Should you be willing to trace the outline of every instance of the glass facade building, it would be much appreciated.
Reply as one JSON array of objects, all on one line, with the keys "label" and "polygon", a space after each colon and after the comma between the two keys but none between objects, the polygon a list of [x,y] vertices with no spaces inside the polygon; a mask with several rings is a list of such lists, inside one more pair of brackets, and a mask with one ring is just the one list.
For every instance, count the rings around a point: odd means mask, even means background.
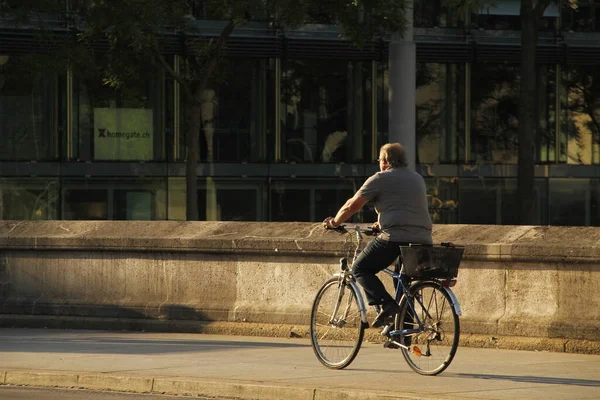
[{"label": "glass facade building", "polygon": [[[370,42],[362,50],[341,39],[333,26],[313,25],[278,36],[269,31],[268,24],[258,21],[234,31],[228,43],[223,78],[203,91],[198,176],[199,220],[280,221],[320,221],[333,214],[377,168],[378,147],[388,141],[389,69],[386,41]],[[84,220],[184,220],[185,216],[186,105],[178,83],[161,71],[152,71],[117,91],[71,72],[32,74],[22,68],[19,60],[41,50],[33,37],[3,26],[0,30],[0,219],[10,220],[45,219]],[[503,0],[495,7],[459,19],[445,12],[440,1],[421,2],[415,10],[416,76],[416,170],[425,177],[434,223],[519,224],[516,213],[520,38],[518,1]],[[600,225],[600,3],[594,0],[580,0],[578,10],[549,6],[538,43],[538,136],[536,140],[536,218],[539,225]],[[183,64],[176,44],[165,51],[168,61],[176,71]],[[204,20],[199,7],[195,23],[210,36],[219,22]],[[355,217],[356,221],[371,221],[375,214],[369,207]]]}]

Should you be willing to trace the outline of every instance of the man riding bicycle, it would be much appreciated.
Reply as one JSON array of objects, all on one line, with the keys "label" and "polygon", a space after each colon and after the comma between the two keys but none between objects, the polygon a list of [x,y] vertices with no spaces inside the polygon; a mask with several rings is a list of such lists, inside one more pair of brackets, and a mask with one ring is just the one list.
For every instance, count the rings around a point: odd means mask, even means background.
[{"label": "man riding bicycle", "polygon": [[379,163],[380,171],[369,177],[357,192],[342,206],[334,217],[328,217],[322,222],[326,229],[335,229],[360,210],[370,201],[374,204],[379,219],[373,224],[373,228],[380,231],[379,235],[368,244],[355,260],[352,272],[355,278],[363,288],[369,305],[381,305],[381,310],[373,322],[372,327],[382,326],[386,320],[399,312],[399,307],[376,274],[393,263],[400,254],[400,246],[410,243],[432,245],[432,222],[429,213],[425,182],[421,175],[408,169],[406,154],[403,146],[398,143],[387,143],[380,148]]}]

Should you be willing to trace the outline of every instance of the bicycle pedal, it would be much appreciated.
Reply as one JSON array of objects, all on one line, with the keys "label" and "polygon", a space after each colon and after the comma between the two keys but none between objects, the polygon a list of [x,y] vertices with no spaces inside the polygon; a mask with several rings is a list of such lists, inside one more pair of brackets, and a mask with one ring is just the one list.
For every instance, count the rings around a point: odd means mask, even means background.
[{"label": "bicycle pedal", "polygon": [[386,341],[383,345],[384,348],[393,349],[398,349],[401,347],[391,341]]}]

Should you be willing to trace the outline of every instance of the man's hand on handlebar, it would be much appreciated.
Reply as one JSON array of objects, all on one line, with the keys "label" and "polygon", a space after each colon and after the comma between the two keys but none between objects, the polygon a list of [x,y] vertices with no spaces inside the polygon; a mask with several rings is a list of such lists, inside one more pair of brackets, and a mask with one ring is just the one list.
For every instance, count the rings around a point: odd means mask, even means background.
[{"label": "man's hand on handlebar", "polygon": [[323,222],[323,227],[326,229],[338,229],[339,227],[339,225],[334,224],[334,217],[327,217]]},{"label": "man's hand on handlebar", "polygon": [[381,231],[380,226],[378,222],[375,222],[369,227],[367,231],[364,231],[365,235],[370,236],[374,236],[378,235]]},{"label": "man's hand on handlebar", "polygon": [[378,222],[374,222],[371,226],[371,228],[374,232],[379,233],[381,230],[379,222],[377,221]]}]

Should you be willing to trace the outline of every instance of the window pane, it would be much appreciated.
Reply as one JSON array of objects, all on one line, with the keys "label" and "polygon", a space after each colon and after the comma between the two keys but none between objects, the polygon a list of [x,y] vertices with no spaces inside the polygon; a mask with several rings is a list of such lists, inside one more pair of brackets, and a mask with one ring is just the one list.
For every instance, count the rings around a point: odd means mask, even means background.
[{"label": "window pane", "polygon": [[[185,121],[180,121],[180,99],[175,98],[179,92],[176,93],[176,87],[179,88],[176,83],[175,79],[171,76],[167,74],[164,81],[165,89],[164,113],[165,145],[164,153],[166,161],[176,161],[177,153],[181,148],[181,143],[179,142],[182,138],[181,131],[185,125]],[[175,65],[175,56],[167,57],[171,64]],[[176,61],[179,63],[180,59]]]},{"label": "window pane", "polygon": [[588,179],[550,179],[549,186],[550,190],[549,195],[549,225],[564,225],[582,226],[589,225],[590,217],[589,200],[590,188]]},{"label": "window pane", "polygon": [[186,185],[185,178],[168,178],[168,220],[186,220]]},{"label": "window pane", "polygon": [[259,221],[263,219],[263,210],[264,200],[263,189],[264,185],[261,182],[216,180],[208,178],[204,181],[199,182],[198,199],[198,210],[199,220],[236,221]]},{"label": "window pane", "polygon": [[80,145],[74,149],[74,156],[80,160],[116,160],[120,161],[141,160],[164,160],[164,150],[163,101],[162,79],[157,72],[154,76],[134,82],[129,82],[120,89],[114,89],[104,85],[98,80],[80,80],[75,82],[74,96],[75,118],[73,129],[74,142]]},{"label": "window pane", "polygon": [[270,191],[270,220],[277,222],[289,222],[293,221],[308,222],[313,220],[311,217],[311,191],[308,187],[300,188],[292,184],[289,185],[284,182],[279,181],[272,183]]},{"label": "window pane", "polygon": [[57,180],[49,179],[50,180],[30,178],[28,179],[0,179],[0,219],[5,220],[45,220],[57,218],[57,208],[59,192]]},{"label": "window pane", "polygon": [[496,224],[498,219],[497,210],[497,201],[498,193],[497,181],[493,179],[467,179],[461,178],[459,182],[460,209],[460,223],[465,224]]},{"label": "window pane", "polygon": [[283,67],[281,87],[282,103],[281,111],[282,157],[287,162],[354,162],[370,159],[370,144],[372,109],[372,75],[370,62],[355,62],[308,60],[289,60]]},{"label": "window pane", "polygon": [[557,117],[556,113],[557,87],[557,70],[555,65],[540,65],[537,77],[537,91],[538,95],[536,98],[539,115],[539,125],[536,137],[537,142],[536,147],[538,151],[537,157],[537,161],[543,163],[556,162],[556,140],[556,123]]},{"label": "window pane", "polygon": [[[460,223],[481,224],[492,224],[519,225],[519,202],[517,198],[517,178],[479,178],[475,179],[465,178],[459,178],[459,199]],[[546,224],[547,204],[547,187],[545,179],[537,179],[535,183],[535,196],[536,224]]]},{"label": "window pane", "polygon": [[331,188],[320,188],[315,190],[315,221],[323,220],[329,216],[335,216],[342,205],[350,198],[354,195],[355,190],[348,184],[338,184],[332,183]]},{"label": "window pane", "polygon": [[429,203],[429,208],[433,224],[447,224],[458,223],[458,191],[457,178],[452,177],[446,178],[425,178],[427,189],[427,196]]},{"label": "window pane", "polygon": [[22,59],[18,59],[14,56],[0,55],[0,160],[49,160],[58,158],[58,106],[59,102],[58,77],[48,73],[30,71]]},{"label": "window pane", "polygon": [[122,220],[153,220],[154,199],[153,192],[140,190],[114,190],[114,198],[115,206],[114,213],[115,219]]},{"label": "window pane", "polygon": [[565,82],[568,92],[567,98],[568,120],[568,134],[567,163],[572,164],[595,164],[600,163],[600,73],[596,67],[572,66],[565,73]]},{"label": "window pane", "polygon": [[109,220],[108,203],[108,190],[83,189],[65,189],[63,196],[64,206],[63,219],[68,220]]},{"label": "window pane", "polygon": [[[291,221],[314,222],[322,221],[329,216],[335,216],[340,207],[356,192],[365,179],[333,179],[316,181],[299,179],[271,181],[270,190],[270,221]],[[368,204],[358,213],[348,222],[376,222],[376,214],[373,207]]]},{"label": "window pane", "polygon": [[[265,182],[258,180],[233,180],[208,178],[198,181],[198,208],[199,220],[242,221],[266,221],[266,203]],[[168,220],[186,220],[186,188],[185,178],[169,178],[168,183]]]},{"label": "window pane", "polygon": [[[220,77],[202,92],[200,111],[202,123],[199,145],[200,149],[200,160],[229,162],[252,161],[266,161],[268,157],[272,157],[272,151],[274,139],[274,61],[265,59],[236,59],[231,60],[222,67],[224,72]],[[186,156],[186,147],[182,145],[179,157],[183,160]],[[182,121],[186,121],[185,116],[192,111],[184,108]],[[186,105],[185,99],[182,99],[182,106]],[[183,138],[188,132],[182,132]]]},{"label": "window pane", "polygon": [[71,180],[63,182],[63,220],[162,220],[166,219],[166,195],[165,184],[163,180],[138,179],[134,180],[124,179],[117,180],[91,180],[81,181]]},{"label": "window pane", "polygon": [[472,69],[472,99],[471,108],[472,112],[471,145],[472,153],[469,159],[482,163],[513,164],[517,163],[518,147],[518,124],[519,74],[517,66],[493,66],[485,64]]},{"label": "window pane", "polygon": [[453,64],[419,64],[417,68],[417,89],[416,96],[417,118],[417,163],[453,163],[457,162],[459,141],[464,134],[464,106],[465,102],[464,91],[465,82],[464,67]]}]

